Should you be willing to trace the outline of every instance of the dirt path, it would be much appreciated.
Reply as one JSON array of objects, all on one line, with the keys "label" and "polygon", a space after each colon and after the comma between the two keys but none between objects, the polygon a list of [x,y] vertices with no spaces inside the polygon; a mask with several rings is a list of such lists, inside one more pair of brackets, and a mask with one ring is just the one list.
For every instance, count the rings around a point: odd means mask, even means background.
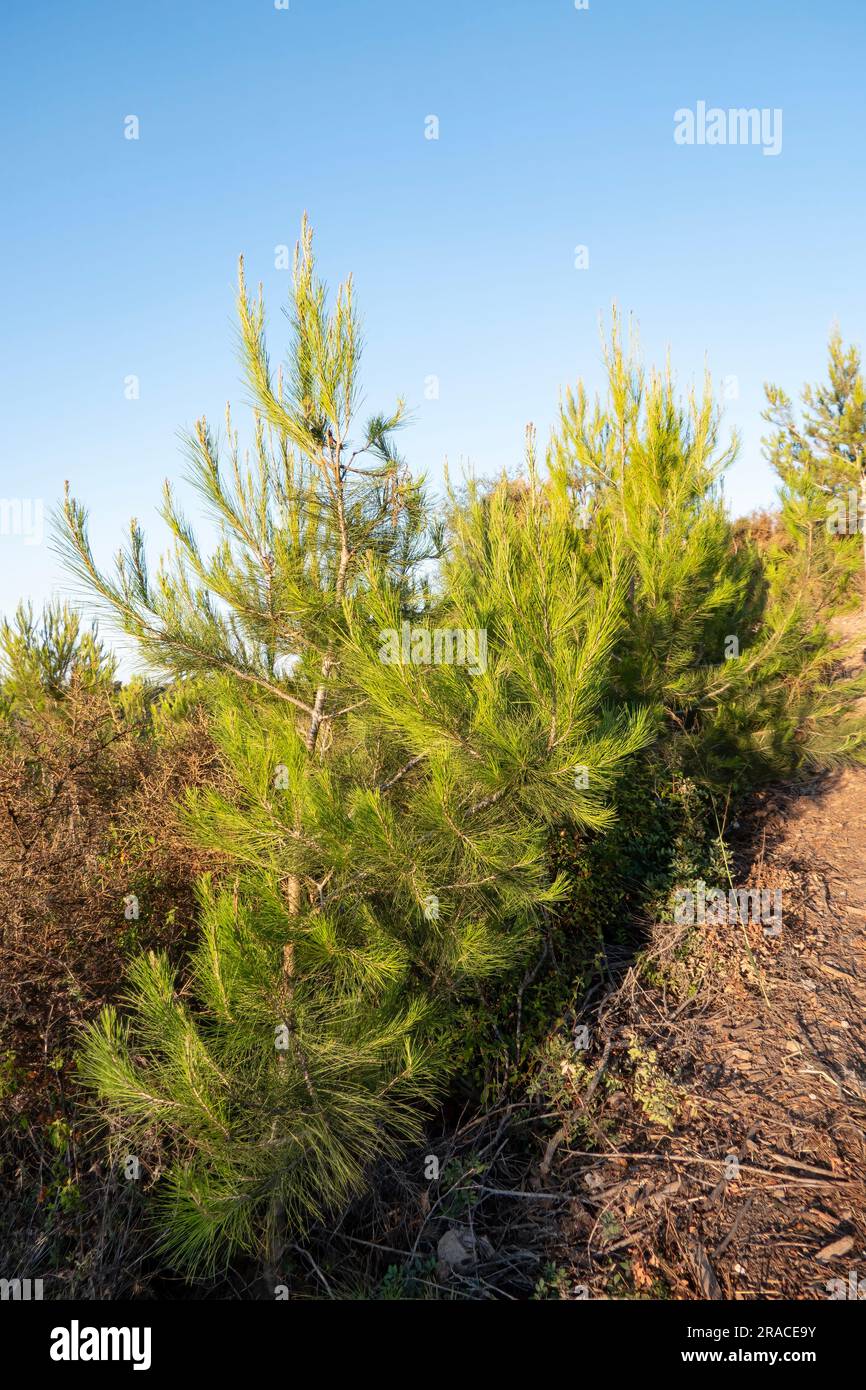
[{"label": "dirt path", "polygon": [[782,890],[782,931],[769,938],[761,924],[705,926],[696,945],[695,928],[658,928],[648,952],[599,1011],[588,1061],[593,1100],[579,1102],[583,1132],[593,1136],[582,1154],[574,1136],[556,1152],[555,1178],[579,1193],[565,1227],[563,1250],[576,1286],[592,1297],[638,1296],[688,1298],[825,1298],[866,1293],[866,773],[855,769],[800,790],[772,791],[757,798],[733,842],[736,883]]}]

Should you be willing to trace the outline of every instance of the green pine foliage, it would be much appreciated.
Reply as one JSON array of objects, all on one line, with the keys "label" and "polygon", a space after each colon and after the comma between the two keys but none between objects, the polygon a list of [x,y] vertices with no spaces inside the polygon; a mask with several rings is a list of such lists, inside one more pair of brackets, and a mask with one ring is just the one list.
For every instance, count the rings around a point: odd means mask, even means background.
[{"label": "green pine foliage", "polygon": [[[590,406],[583,389],[566,398],[542,477],[530,429],[525,477],[450,497],[445,524],[435,523],[397,447],[404,405],[359,421],[361,332],[350,279],[330,302],[315,267],[310,227],[305,220],[294,264],[289,361],[274,373],[267,353],[263,297],[249,295],[241,266],[238,305],[242,362],[253,408],[252,449],[243,453],[228,411],[224,441],[201,419],[187,441],[191,480],[220,537],[207,555],[168,485],[162,513],[174,536],[174,552],[150,575],[143,533],[135,523],[110,575],[93,558],[84,507],[67,494],[60,530],[69,564],[161,672],[207,696],[223,774],[217,785],[190,789],[183,808],[189,837],[233,867],[200,885],[200,939],[186,972],[153,953],[135,962],[122,1010],[107,1009],[86,1036],[80,1066],[124,1150],[150,1158],[163,1245],[181,1267],[211,1269],[238,1250],[261,1255],[276,1278],[285,1242],[360,1190],[375,1159],[421,1138],[425,1116],[460,1058],[460,1020],[477,1007],[478,989],[523,965],[548,914],[576,899],[552,848],[566,835],[601,865],[617,807],[639,806],[684,770],[707,791],[859,755],[864,738],[851,713],[857,686],[836,678],[833,648],[807,602],[807,587],[766,574],[756,549],[738,542],[723,505],[721,478],[736,448],[722,449],[710,388],[681,404],[670,372],[646,375],[615,332],[608,350],[608,399]],[[664,847],[655,847],[652,875],[664,875]],[[630,774],[642,785],[640,797],[626,795]]]},{"label": "green pine foliage", "polygon": [[111,576],[100,572],[89,545],[84,508],[67,496],[62,531],[70,563],[158,667],[177,676],[208,674],[228,791],[200,790],[189,795],[185,814],[191,836],[235,861],[233,877],[201,886],[201,941],[185,979],[154,954],[135,964],[123,1013],[106,1010],[86,1039],[80,1068],[133,1152],[158,1152],[163,1171],[157,1190],[165,1245],[180,1265],[211,1268],[231,1250],[258,1251],[276,1269],[286,1234],[344,1203],[361,1185],[373,1159],[419,1137],[425,1108],[449,1077],[453,1010],[478,981],[508,969],[524,956],[546,908],[563,898],[567,883],[549,871],[550,827],[564,819],[599,829],[610,821],[607,793],[619,769],[651,736],[648,714],[603,707],[625,595],[614,556],[603,584],[574,562],[565,496],[554,515],[532,460],[524,505],[478,497],[455,521],[458,539],[444,583],[429,583],[430,533],[422,495],[394,446],[403,406],[358,425],[360,332],[349,280],[329,308],[305,223],[295,262],[292,347],[287,370],[273,375],[265,347],[264,305],[240,284],[241,347],[255,414],[253,455],[243,458],[229,419],[224,462],[216,436],[202,420],[189,442],[192,480],[222,532],[215,554],[205,556],[169,489],[163,507],[176,550],[151,579],[137,524]]},{"label": "green pine foliage", "polygon": [[[852,577],[861,567],[866,575],[866,391],[858,348],[845,346],[837,328],[829,340],[827,382],[805,386],[801,393],[802,412],[799,419],[790,398],[778,386],[766,384],[767,407],[763,416],[773,429],[765,441],[766,453],[781,482],[782,521],[794,557],[782,566],[786,582],[795,568],[799,583],[809,585],[812,605],[824,613],[852,604]],[[862,594],[866,604],[866,580]]]},{"label": "green pine foliage", "polygon": [[585,527],[588,564],[603,574],[612,536],[624,552],[630,576],[624,626],[616,654],[615,698],[650,703],[665,755],[720,792],[769,776],[787,776],[863,755],[862,721],[854,712],[863,684],[840,677],[840,648],[832,642],[805,575],[782,555],[768,571],[755,547],[737,540],[722,497],[723,474],[736,456],[737,441],[723,449],[710,383],[681,403],[670,370],[646,375],[635,353],[624,350],[616,317],[607,354],[608,397],[591,405],[583,388],[566,396],[550,453],[551,477],[571,489]]},{"label": "green pine foliage", "polygon": [[57,704],[73,682],[110,688],[116,671],[116,664],[99,639],[96,627],[84,628],[79,615],[67,604],[55,602],[46,604],[37,616],[30,604],[19,604],[12,621],[4,620],[0,626],[0,715],[22,717]]}]

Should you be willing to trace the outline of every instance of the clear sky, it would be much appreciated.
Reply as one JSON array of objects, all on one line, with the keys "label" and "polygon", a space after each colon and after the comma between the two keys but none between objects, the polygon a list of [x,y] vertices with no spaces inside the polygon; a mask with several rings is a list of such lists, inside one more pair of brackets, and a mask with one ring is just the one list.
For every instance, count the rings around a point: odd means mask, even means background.
[{"label": "clear sky", "polygon": [[[770,500],[774,485],[760,452],[762,383],[770,377],[792,391],[822,371],[825,339],[836,318],[847,339],[866,338],[863,242],[866,223],[866,4],[858,0],[594,0],[582,11],[570,0],[292,0],[285,11],[269,0],[44,0],[1,7],[3,184],[0,498],[55,505],[66,477],[91,510],[96,554],[109,557],[130,514],[140,517],[159,548],[155,511],[163,478],[183,471],[176,433],[202,413],[219,420],[228,397],[243,420],[232,324],[236,258],[244,251],[250,280],[265,281],[274,357],[284,348],[288,272],[275,268],[275,246],[294,243],[305,207],[315,224],[322,271],[331,284],[353,269],[367,330],[366,399],[377,410],[404,393],[416,412],[403,446],[413,466],[438,480],[444,459],[486,474],[519,463],[527,420],[546,437],[563,383],[600,380],[599,318],[615,299],[638,318],[646,357],[658,360],[669,346],[681,382],[701,376],[705,360],[718,378],[737,378],[725,416],[745,437],[727,492],[738,512]],[[782,109],[782,149],[775,157],[752,145],[677,145],[674,112],[707,106]],[[0,536],[0,611],[65,588],[46,537]],[[425,380],[439,377],[439,400],[425,400]],[[589,269],[575,269],[575,247],[588,247]],[[136,115],[140,139],[125,139],[124,121]],[[425,139],[425,120],[438,117],[439,140]],[[137,401],[124,396],[131,375],[141,383]]]}]

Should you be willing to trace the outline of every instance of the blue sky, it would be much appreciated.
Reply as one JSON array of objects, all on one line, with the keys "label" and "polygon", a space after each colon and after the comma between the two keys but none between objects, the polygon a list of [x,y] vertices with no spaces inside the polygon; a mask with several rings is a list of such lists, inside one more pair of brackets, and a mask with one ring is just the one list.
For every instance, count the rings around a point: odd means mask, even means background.
[{"label": "blue sky", "polygon": [[[405,394],[416,413],[403,442],[411,463],[437,481],[444,460],[488,474],[519,463],[527,420],[547,436],[561,386],[582,375],[592,387],[600,381],[599,318],[614,300],[638,318],[645,357],[658,360],[668,348],[684,385],[709,368],[738,384],[725,416],[745,437],[727,492],[738,512],[770,500],[774,486],[760,451],[762,382],[774,378],[792,392],[822,371],[826,337],[835,318],[849,340],[866,337],[866,288],[863,272],[866,10],[861,0],[594,1],[582,12],[569,0],[296,0],[281,11],[269,0],[89,0],[45,3],[4,7],[0,28],[5,71],[0,97],[3,167],[0,497],[56,503],[66,477],[90,509],[96,554],[109,557],[130,514],[143,520],[157,550],[163,537],[155,516],[162,479],[183,472],[176,433],[203,413],[220,420],[227,397],[243,419],[232,326],[236,260],[244,251],[250,280],[266,284],[274,356],[284,348],[288,273],[275,269],[275,246],[293,243],[305,207],[316,226],[320,265],[331,285],[353,269],[367,328],[366,389],[371,410]],[[753,146],[677,146],[673,113],[703,100],[710,106],[782,108],[784,144],[776,158]],[[0,536],[0,611],[65,590],[63,571],[47,544]],[[123,138],[127,115],[140,119],[140,139]],[[425,379],[439,377],[439,400],[425,400]],[[577,245],[589,247],[589,269],[574,268]],[[424,139],[429,115],[439,117],[439,140]],[[140,381],[139,400],[125,399],[125,378]]]}]

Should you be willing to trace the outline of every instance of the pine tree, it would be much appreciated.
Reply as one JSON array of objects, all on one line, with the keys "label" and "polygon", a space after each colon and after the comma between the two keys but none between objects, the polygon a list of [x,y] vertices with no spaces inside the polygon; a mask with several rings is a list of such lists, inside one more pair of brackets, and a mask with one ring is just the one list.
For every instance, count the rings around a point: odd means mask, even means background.
[{"label": "pine tree", "polygon": [[80,1067],[132,1152],[152,1153],[164,1173],[156,1188],[165,1245],[181,1265],[208,1268],[237,1248],[262,1253],[275,1276],[285,1238],[344,1202],[362,1185],[371,1160],[421,1136],[424,1110],[449,1076],[456,1008],[478,980],[513,966],[532,943],[543,910],[567,891],[548,869],[549,830],[563,819],[600,828],[610,817],[605,795],[619,769],[650,737],[647,714],[603,709],[626,592],[613,551],[601,582],[575,561],[569,498],[544,493],[531,453],[526,494],[517,508],[501,489],[453,516],[453,553],[443,584],[430,579],[431,548],[423,495],[394,446],[404,407],[368,420],[356,440],[361,336],[350,280],[329,309],[305,221],[294,265],[291,346],[287,372],[272,373],[266,348],[264,306],[240,281],[241,352],[254,410],[253,456],[243,458],[229,416],[224,465],[217,439],[203,419],[188,442],[193,483],[222,530],[216,551],[206,557],[168,486],[162,512],[175,536],[175,554],[150,578],[142,532],[134,522],[113,576],[101,573],[89,547],[85,509],[68,495],[61,524],[73,571],[101,598],[150,660],[176,679],[201,672],[212,693],[214,732],[232,789],[190,791],[185,814],[191,835],[235,860],[229,879],[201,883],[201,939],[184,978],[153,954],[134,963],[123,1013],[108,1008],[87,1037]]},{"label": "pine tree", "polygon": [[848,581],[855,569],[858,532],[863,574],[863,601],[866,605],[866,394],[859,351],[855,346],[845,347],[837,328],[829,339],[827,381],[801,390],[802,416],[798,421],[791,399],[778,387],[767,383],[765,390],[768,404],[763,416],[774,428],[765,442],[768,458],[782,481],[782,519],[802,558],[801,568],[813,581],[822,601],[831,606],[851,591]]},{"label": "pine tree", "polygon": [[4,620],[0,626],[0,713],[25,715],[55,704],[74,681],[111,688],[117,665],[99,639],[95,623],[89,628],[83,627],[79,615],[67,604],[53,602],[45,605],[37,617],[30,604],[19,604],[12,621]]},{"label": "pine tree", "polygon": [[863,756],[863,723],[852,714],[862,684],[838,679],[838,656],[817,612],[807,578],[782,565],[767,573],[755,548],[736,543],[722,493],[723,474],[737,455],[737,439],[721,448],[718,417],[708,378],[701,394],[679,401],[672,372],[646,374],[635,351],[624,350],[617,315],[606,353],[608,396],[591,406],[583,387],[566,395],[550,452],[551,475],[570,488],[586,528],[585,560],[603,573],[612,536],[618,539],[631,575],[624,630],[616,652],[615,699],[649,703],[668,750],[703,780],[720,788]]}]

